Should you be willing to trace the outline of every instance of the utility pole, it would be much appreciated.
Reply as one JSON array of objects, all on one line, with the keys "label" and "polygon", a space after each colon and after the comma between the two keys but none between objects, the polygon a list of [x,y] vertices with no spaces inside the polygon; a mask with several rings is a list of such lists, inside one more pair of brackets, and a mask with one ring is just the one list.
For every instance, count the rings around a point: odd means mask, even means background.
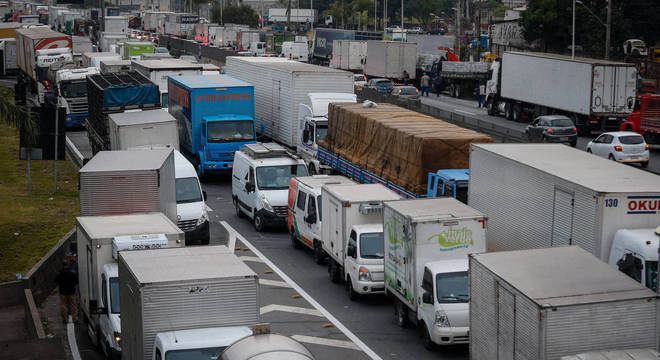
[{"label": "utility pole", "polygon": [[607,7],[606,31],[605,54],[605,59],[609,59],[610,46],[611,36],[611,4],[612,0],[608,0]]},{"label": "utility pole", "polygon": [[573,13],[572,18],[572,38],[571,55],[571,59],[574,59],[575,55],[575,14],[576,10],[575,8],[576,4],[576,0],[573,0],[572,9]]},{"label": "utility pole", "polygon": [[461,23],[462,1],[464,0],[457,0],[456,15],[456,25],[455,32],[456,48],[459,59],[460,61],[461,55],[461,45],[460,41],[462,31],[461,27]]},{"label": "utility pole", "polygon": [[387,0],[384,0],[383,3],[384,8],[383,19],[383,37],[384,39],[386,35],[387,19]]},{"label": "utility pole", "polygon": [[55,108],[55,132],[54,139],[55,143],[54,148],[54,191],[52,192],[56,193],[57,191],[57,186],[58,164],[58,137],[59,110],[58,103],[56,103]]},{"label": "utility pole", "polygon": [[405,1],[401,0],[401,42],[405,41],[404,40],[404,35],[403,37],[404,31],[404,2]]}]

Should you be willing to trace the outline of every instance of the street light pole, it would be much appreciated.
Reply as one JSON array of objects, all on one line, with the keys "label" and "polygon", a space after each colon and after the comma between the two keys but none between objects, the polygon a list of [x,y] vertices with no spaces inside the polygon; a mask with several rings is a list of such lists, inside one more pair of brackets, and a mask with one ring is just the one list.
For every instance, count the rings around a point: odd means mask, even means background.
[{"label": "street light pole", "polygon": [[377,0],[374,0],[374,32],[377,32]]},{"label": "street light pole", "polygon": [[571,59],[574,59],[575,55],[575,14],[576,8],[575,10],[576,4],[576,0],[573,0],[572,7],[572,38],[571,55]]},{"label": "street light pole", "polygon": [[610,46],[611,36],[611,0],[608,0],[607,7],[606,31],[605,52],[605,59],[609,59]]},{"label": "street light pole", "polygon": [[404,40],[403,38],[404,30],[404,2],[405,1],[401,0],[401,42],[405,41]]}]

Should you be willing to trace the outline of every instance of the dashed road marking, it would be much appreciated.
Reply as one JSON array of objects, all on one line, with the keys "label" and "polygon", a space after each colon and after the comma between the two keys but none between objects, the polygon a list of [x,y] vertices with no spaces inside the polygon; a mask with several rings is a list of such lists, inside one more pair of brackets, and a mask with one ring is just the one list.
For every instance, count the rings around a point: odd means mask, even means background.
[{"label": "dashed road marking", "polygon": [[292,335],[291,338],[303,343],[322,345],[326,346],[337,347],[354,350],[360,351],[361,350],[356,344],[351,341],[340,340],[309,336],[301,335]]},{"label": "dashed road marking", "polygon": [[71,354],[74,360],[81,360],[81,358],[77,344],[77,342],[75,336],[75,325],[74,323],[69,321],[67,324],[67,335],[69,346],[70,349],[72,354]]},{"label": "dashed road marking", "polygon": [[265,279],[261,279],[260,277],[259,282],[259,284],[262,285],[273,286],[278,287],[291,288],[291,286],[285,282],[284,281],[280,281]]},{"label": "dashed road marking", "polygon": [[263,263],[263,260],[258,257],[248,256],[238,256],[238,258],[244,262],[248,261],[250,262],[254,262]]},{"label": "dashed road marking", "polygon": [[315,309],[291,306],[281,305],[275,304],[272,304],[261,307],[260,312],[261,316],[262,315],[270,312],[277,311],[309,315],[313,316],[324,317],[324,315],[319,311]]}]

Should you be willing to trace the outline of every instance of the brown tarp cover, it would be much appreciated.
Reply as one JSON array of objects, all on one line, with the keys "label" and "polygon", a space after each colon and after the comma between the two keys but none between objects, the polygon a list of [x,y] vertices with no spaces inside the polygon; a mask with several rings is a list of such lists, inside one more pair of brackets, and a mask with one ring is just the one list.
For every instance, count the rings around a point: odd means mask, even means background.
[{"label": "brown tarp cover", "polygon": [[469,167],[469,143],[489,143],[494,142],[489,136],[445,122],[441,120],[397,106],[388,104],[379,104],[373,107],[363,107],[363,104],[344,104],[338,103],[329,105],[328,121],[329,125],[327,136],[319,142],[321,146],[363,168],[417,194],[425,193],[428,173],[443,169],[465,169]]}]

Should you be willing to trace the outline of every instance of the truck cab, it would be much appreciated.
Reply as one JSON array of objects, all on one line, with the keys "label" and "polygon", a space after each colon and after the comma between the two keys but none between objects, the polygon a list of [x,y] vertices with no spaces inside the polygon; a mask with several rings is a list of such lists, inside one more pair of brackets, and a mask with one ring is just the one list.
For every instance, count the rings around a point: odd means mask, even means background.
[{"label": "truck cab", "polygon": [[419,323],[426,327],[423,330],[425,347],[431,344],[464,344],[469,343],[469,304],[468,271],[469,266],[468,259],[459,259],[430,262],[424,265],[424,271],[421,285],[417,293],[420,294],[417,300],[418,305],[417,318]]},{"label": "truck cab", "polygon": [[51,93],[53,84],[48,79],[48,70],[51,65],[62,62],[70,62],[73,60],[71,48],[56,48],[52,49],[36,50],[36,64],[38,100],[41,105],[45,102],[45,93]]},{"label": "truck cab", "polygon": [[385,294],[384,277],[384,249],[383,228],[382,224],[361,224],[352,226],[348,240],[346,244],[344,266],[344,279],[346,282],[346,291],[349,299],[354,300],[360,295]]},{"label": "truck cab", "polygon": [[208,245],[210,240],[210,224],[205,202],[207,197],[206,192],[203,191],[195,168],[180,152],[175,150],[174,152],[175,168],[175,181],[177,208],[177,224],[179,228],[185,232],[186,244],[199,243],[203,245]]},{"label": "truck cab", "polygon": [[250,53],[254,56],[258,56],[262,55],[266,53],[266,43],[264,42],[251,42],[249,45],[248,49]]},{"label": "truck cab", "polygon": [[642,95],[638,95],[632,107],[633,111],[627,116],[627,121],[621,124],[620,131],[634,131],[644,136],[647,142],[653,144],[660,143],[660,95],[654,94],[646,94]]},{"label": "truck cab", "polygon": [[298,122],[300,135],[296,149],[298,154],[304,159],[311,175],[317,174],[330,169],[327,165],[321,165],[317,158],[318,150],[318,141],[326,136],[328,129],[328,105],[333,102],[340,103],[356,103],[357,99],[355,94],[345,93],[309,93],[307,97],[307,102],[299,104],[299,117]]},{"label": "truck cab", "polygon": [[620,229],[615,233],[608,263],[642,284],[654,291],[657,291],[658,277],[658,249],[660,241],[660,227],[653,229]]},{"label": "truck cab", "polygon": [[98,322],[99,326],[97,335],[102,352],[112,359],[118,359],[121,355],[121,332],[120,309],[118,263],[104,264],[101,276],[101,296],[98,301],[96,311],[98,315]]},{"label": "truck cab", "polygon": [[156,334],[152,356],[152,360],[198,359],[217,359],[227,347],[237,341],[253,334],[252,330],[246,326],[233,326],[231,327],[221,327],[181,330],[160,333]]},{"label": "truck cab", "polygon": [[87,90],[87,84],[86,77],[89,75],[98,74],[99,70],[93,66],[88,68],[74,69],[65,69],[57,71],[56,76],[56,90],[58,101],[58,106],[66,109],[66,128],[79,127],[84,126],[88,113]]}]

